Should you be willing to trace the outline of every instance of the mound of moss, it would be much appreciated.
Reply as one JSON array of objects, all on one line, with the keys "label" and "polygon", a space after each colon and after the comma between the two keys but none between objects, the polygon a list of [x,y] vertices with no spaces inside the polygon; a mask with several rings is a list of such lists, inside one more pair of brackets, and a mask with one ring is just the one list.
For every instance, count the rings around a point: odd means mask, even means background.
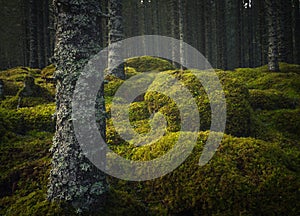
[{"label": "mound of moss", "polygon": [[10,109],[0,108],[0,115],[2,119],[5,119],[5,125],[3,124],[2,130],[8,130],[18,134],[24,134],[28,131],[34,130],[43,131],[54,132],[55,128],[55,124],[54,120],[53,115],[55,111],[55,104],[47,104],[45,105],[40,105],[33,107],[29,107],[17,109],[14,110]]},{"label": "mound of moss", "polygon": [[266,126],[266,127],[274,129],[281,132],[282,133],[287,134],[291,134],[299,140],[300,140],[300,134],[299,136],[300,126],[300,110],[299,108],[297,109],[285,109],[270,111],[262,111],[258,113],[258,115],[261,120]]},{"label": "mound of moss", "polygon": [[[281,149],[279,145],[274,143],[269,143],[251,138],[236,138],[229,136],[225,136],[217,152],[209,163],[203,166],[198,166],[199,158],[207,138],[208,132],[201,132],[199,135],[199,140],[192,154],[183,164],[171,173],[158,179],[139,183],[125,183],[111,178],[111,183],[114,187],[134,193],[137,198],[145,201],[156,214],[183,215],[237,215],[241,214],[250,215],[281,215],[288,212],[291,215],[297,215],[299,208],[299,203],[295,203],[299,194],[300,178],[299,174],[300,168],[300,151],[296,149]],[[166,153],[177,140],[178,133],[170,133],[158,142],[150,146],[144,146],[130,152],[126,153],[128,157],[143,161],[153,159]]]},{"label": "mound of moss", "polygon": [[130,67],[133,68],[138,72],[155,72],[153,71],[159,72],[169,70],[173,70],[175,69],[173,65],[168,61],[163,59],[149,56],[140,56],[142,57],[138,57],[127,59],[125,62],[126,67]]},{"label": "mound of moss", "polygon": [[[245,85],[243,85],[233,79],[224,76],[220,80],[224,89],[227,106],[227,114],[226,133],[238,136],[249,136],[251,132],[251,127],[252,109],[249,103],[249,92]],[[191,73],[191,71],[168,71],[163,73],[174,76],[176,78],[189,90],[198,107],[200,116],[200,130],[204,131],[210,129],[211,121],[211,110],[209,100],[204,88],[196,76]],[[151,87],[152,91],[147,92],[145,96],[145,100],[148,104],[149,113],[160,111],[165,115],[168,122],[168,131],[174,132],[180,130],[180,110],[172,99],[164,94],[159,93],[156,89],[161,87],[167,81],[158,79],[153,82]],[[204,72],[203,76],[210,76],[209,72]],[[176,92],[168,92],[171,94],[176,95]],[[166,89],[170,89],[166,85]],[[179,91],[179,89],[175,89],[175,91]]]},{"label": "mound of moss", "polygon": [[250,98],[249,98],[251,106],[256,110],[267,110],[288,109],[295,109],[298,105],[299,107],[300,101],[295,98],[290,98],[286,96],[281,92],[277,90],[271,89],[263,90],[255,89],[251,89],[250,92]]}]

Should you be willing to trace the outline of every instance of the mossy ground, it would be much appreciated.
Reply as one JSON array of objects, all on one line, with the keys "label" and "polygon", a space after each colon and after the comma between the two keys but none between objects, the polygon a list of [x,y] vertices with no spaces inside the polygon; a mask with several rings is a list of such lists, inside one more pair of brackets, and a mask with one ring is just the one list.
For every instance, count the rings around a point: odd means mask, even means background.
[{"label": "mossy ground", "polygon": [[[192,153],[185,162],[172,172],[155,180],[143,182],[130,182],[108,177],[111,189],[105,209],[99,210],[88,215],[299,215],[300,175],[300,66],[281,63],[281,73],[269,73],[266,66],[258,68],[241,68],[234,71],[217,71],[223,87],[227,102],[227,118],[226,133],[218,150],[209,163],[201,167],[197,165],[202,150],[209,132],[211,114],[208,98],[201,84],[189,70],[184,71],[176,70],[169,62],[148,57],[127,60],[126,78],[148,71],[161,72],[174,77],[184,84],[194,97],[200,113],[200,129],[197,144]],[[55,109],[54,103],[43,96],[24,98],[24,107],[17,109],[16,100],[25,77],[29,75],[35,78],[35,83],[46,90],[47,94],[54,95],[55,85],[51,80],[55,68],[50,66],[42,70],[33,70],[29,68],[17,68],[0,72],[0,79],[4,80],[6,98],[0,102],[0,215],[75,215],[76,211],[63,203],[47,202],[46,195],[51,156],[49,150],[51,146],[54,129],[54,121],[53,116]],[[136,132],[144,134],[150,131],[149,118],[154,111],[160,111],[165,114],[168,124],[166,133],[162,139],[151,145],[137,147],[123,140],[115,130],[111,119],[107,120],[107,141],[112,150],[124,157],[136,160],[149,160],[161,156],[171,148],[176,141],[180,132],[180,120],[177,106],[172,99],[153,91],[139,97],[130,107],[129,114],[131,124]],[[109,118],[112,98],[119,86],[124,82],[114,77],[107,77],[108,82],[105,86],[105,93]]]}]

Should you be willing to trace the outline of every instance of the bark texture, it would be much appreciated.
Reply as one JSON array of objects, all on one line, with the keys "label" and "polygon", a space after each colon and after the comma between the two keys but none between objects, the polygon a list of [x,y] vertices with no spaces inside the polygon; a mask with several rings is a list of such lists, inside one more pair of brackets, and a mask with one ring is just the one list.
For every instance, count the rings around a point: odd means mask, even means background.
[{"label": "bark texture", "polygon": [[[54,60],[57,68],[55,75],[57,82],[56,105],[56,116],[57,120],[56,125],[56,131],[53,143],[52,150],[53,155],[52,162],[52,169],[50,175],[50,181],[48,189],[48,198],[51,200],[62,200],[73,205],[76,209],[90,210],[95,206],[99,207],[104,204],[106,191],[108,187],[104,173],[97,169],[83,154],[79,144],[76,139],[71,117],[72,107],[72,98],[76,82],[81,71],[91,56],[100,51],[99,40],[99,32],[96,21],[101,14],[100,7],[100,1],[96,0],[54,0],[54,5],[56,13],[56,40]],[[105,136],[105,123],[102,121],[99,127],[102,135]],[[103,89],[101,89],[99,94],[103,94]]]},{"label": "bark texture", "polygon": [[279,64],[278,59],[279,55],[278,50],[278,46],[277,17],[278,14],[277,11],[276,1],[269,0],[265,0],[267,13],[268,25],[268,61],[269,71],[278,72],[279,70]]},{"label": "bark texture", "polygon": [[29,19],[28,23],[29,29],[29,66],[33,68],[37,68],[39,67],[38,62],[38,41],[37,37],[38,33],[37,12],[37,4],[36,0],[29,0]]},{"label": "bark texture", "polygon": [[[124,79],[125,79],[124,67],[123,60],[120,54],[121,50],[120,43],[116,44],[115,43],[122,40],[124,37],[123,28],[122,7],[122,0],[109,0],[109,15],[110,13],[109,22],[109,45],[112,47],[109,49],[108,58],[108,67],[112,74],[119,78]],[[113,65],[118,65],[118,67],[113,67]]]}]

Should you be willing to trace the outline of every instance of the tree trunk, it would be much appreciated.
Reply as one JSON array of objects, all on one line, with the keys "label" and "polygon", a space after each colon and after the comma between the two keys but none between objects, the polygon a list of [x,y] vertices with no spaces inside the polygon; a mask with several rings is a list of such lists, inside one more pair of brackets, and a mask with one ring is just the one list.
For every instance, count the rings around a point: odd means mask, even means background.
[{"label": "tree trunk", "polygon": [[[108,56],[108,68],[112,74],[121,79],[125,79],[125,76],[123,60],[120,55],[121,50],[120,44],[115,44],[115,43],[120,41],[124,38],[123,27],[122,8],[122,4],[121,0],[110,0],[109,3],[109,16],[110,14],[109,23],[109,45],[112,47],[109,49]],[[118,66],[113,68],[113,65],[118,65]]]},{"label": "tree trunk", "polygon": [[183,44],[184,36],[184,9],[183,4],[184,6],[184,0],[178,0],[178,20],[179,26],[178,28],[179,32],[180,48],[179,46],[180,63],[180,67],[181,71],[183,69],[183,65],[185,65],[185,56]]},{"label": "tree trunk", "polygon": [[[54,0],[54,4],[56,11],[56,41],[54,59],[57,70],[55,74],[55,79],[57,80],[56,99],[56,132],[54,138],[52,149],[52,169],[50,175],[50,181],[48,189],[48,198],[51,200],[61,200],[71,204],[77,209],[86,210],[90,210],[94,207],[103,205],[105,200],[105,196],[108,187],[104,173],[95,167],[84,155],[76,138],[71,116],[72,110],[72,98],[76,82],[81,71],[88,61],[90,57],[100,51],[100,44],[99,29],[96,22],[97,16],[101,15],[99,0]],[[101,120],[99,128],[103,137],[105,137],[105,122]],[[103,87],[100,92],[103,96]]]},{"label": "tree trunk", "polygon": [[300,64],[300,11],[299,0],[293,0],[293,21],[294,19],[293,26],[293,62],[297,64]]},{"label": "tree trunk", "polygon": [[276,1],[266,0],[266,7],[268,23],[268,61],[269,71],[275,72],[279,71],[278,53],[278,49],[277,20],[277,14],[278,16],[276,5]]},{"label": "tree trunk", "polygon": [[28,21],[29,29],[29,66],[32,68],[38,68],[38,52],[37,29],[37,15],[36,0],[29,0],[29,17]]},{"label": "tree trunk", "polygon": [[212,28],[211,9],[211,2],[207,0],[205,2],[204,9],[205,7],[204,13],[205,11],[205,56],[208,61],[212,64]]},{"label": "tree trunk", "polygon": [[43,24],[44,22],[43,29],[43,38],[44,48],[43,53],[44,63],[46,67],[49,63],[49,59],[51,55],[50,40],[50,34],[49,27],[50,29],[49,22],[49,0],[44,0],[43,3]]},{"label": "tree trunk", "polygon": [[224,1],[216,1],[215,5],[216,9],[216,18],[217,26],[216,30],[217,38],[217,67],[223,69],[227,69],[227,61],[226,56],[227,58],[226,51],[226,36],[225,17],[225,5]]}]

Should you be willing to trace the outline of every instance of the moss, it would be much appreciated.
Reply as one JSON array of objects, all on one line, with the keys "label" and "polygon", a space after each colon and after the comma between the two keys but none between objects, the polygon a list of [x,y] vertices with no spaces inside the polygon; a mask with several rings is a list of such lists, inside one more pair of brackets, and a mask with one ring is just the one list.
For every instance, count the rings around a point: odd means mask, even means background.
[{"label": "moss", "polygon": [[[173,215],[182,215],[186,213],[193,215],[237,215],[242,213],[246,215],[255,215],[284,214],[287,212],[292,215],[297,215],[299,205],[294,202],[297,198],[297,191],[299,187],[299,157],[300,151],[294,148],[292,151],[282,150],[278,144],[272,143],[268,143],[250,138],[234,138],[230,136],[225,136],[217,152],[211,161],[206,165],[201,167],[197,165],[202,148],[207,138],[207,132],[199,134],[199,141],[192,155],[179,167],[171,173],[158,179],[141,183],[131,183],[123,184],[123,181],[117,181],[116,185],[135,194],[138,199],[145,200],[149,205],[151,209],[168,209],[168,214]],[[129,152],[136,158],[143,160],[154,158],[167,152],[177,135],[177,133],[172,133],[164,137],[164,141],[159,142],[152,146],[146,146],[142,147],[137,151]]]},{"label": "moss", "polygon": [[299,133],[300,129],[300,110],[299,108],[297,109],[285,109],[270,111],[262,111],[258,113],[258,115],[261,120],[268,128],[272,128],[284,133],[288,133],[292,134],[297,137],[299,141],[300,139]]},{"label": "moss", "polygon": [[[294,72],[299,74],[300,72],[300,65],[294,64],[289,64],[287,63],[281,62],[279,63],[280,69],[280,71],[284,73],[289,72]],[[258,70],[262,72],[269,72],[268,65],[266,65],[256,68]]]},{"label": "moss", "polygon": [[134,216],[145,215],[150,215],[147,211],[146,207],[145,206],[142,202],[138,200],[132,195],[126,192],[112,189],[109,193],[107,199],[108,200],[107,204],[104,209],[100,209],[99,214],[96,213],[95,215],[106,215],[108,216],[113,215],[119,216],[126,215]]},{"label": "moss", "polygon": [[55,128],[54,126],[54,122],[53,115],[55,111],[55,105],[53,104],[48,104],[44,105],[39,105],[34,107],[22,108],[21,108],[17,110],[9,110],[11,109],[0,108],[0,112],[2,113],[3,118],[4,118],[11,123],[5,126],[9,130],[13,131],[16,133],[23,134],[31,130],[48,131],[53,132]]},{"label": "moss", "polygon": [[107,81],[106,85],[105,83],[104,91],[104,95],[107,96],[114,96],[118,89],[123,83],[124,82],[123,80],[116,77],[112,75],[109,75],[105,78]]},{"label": "moss", "polygon": [[300,77],[298,74],[294,73],[268,73],[263,76],[251,82],[249,82],[248,87],[252,89],[257,89],[261,90],[274,89],[279,91],[291,98],[300,98]]},{"label": "moss", "polygon": [[[225,76],[220,79],[223,86],[225,94],[227,106],[227,114],[226,133],[238,136],[249,136],[251,132],[252,110],[249,101],[249,92],[246,86],[241,84],[234,79]],[[172,75],[182,82],[187,89],[191,92],[198,106],[200,117],[200,129],[204,131],[209,130],[211,121],[211,112],[209,100],[204,88],[196,77],[189,71],[167,71],[166,73]],[[174,132],[180,130],[180,119],[179,110],[176,106],[175,102],[173,102],[171,98],[154,91],[151,91],[146,93],[145,97],[150,113],[159,111],[165,114],[168,122],[168,130]],[[152,88],[155,90],[155,85],[161,84],[165,81],[158,80],[153,83]],[[208,72],[205,76],[211,76]]]},{"label": "moss", "polygon": [[44,79],[49,78],[53,78],[54,73],[56,69],[54,65],[50,65],[41,70],[41,77]]},{"label": "moss", "polygon": [[26,195],[28,196],[20,197],[5,213],[5,215],[9,216],[18,215],[22,216],[22,215],[26,216],[27,215],[46,215],[44,216],[59,215],[66,216],[71,215],[75,215],[75,211],[70,205],[68,208],[62,207],[65,206],[58,202],[50,202],[46,200],[45,196],[45,192],[42,190],[38,190]]},{"label": "moss", "polygon": [[[252,136],[256,138],[237,138],[226,135],[212,160],[201,168],[197,164],[209,132],[200,132],[197,144],[192,154],[182,165],[172,172],[158,179],[144,182],[128,182],[109,177],[111,191],[107,196],[108,203],[104,209],[98,209],[86,215],[238,215],[298,215],[300,207],[298,201],[300,184],[299,117],[299,74],[297,65],[280,64],[282,73],[268,73],[266,67],[217,72],[223,86],[226,97],[228,119],[226,132],[238,136]],[[63,203],[53,203],[46,201],[46,187],[51,166],[49,148],[51,147],[54,128],[53,114],[56,106],[39,97],[29,97],[23,101],[28,106],[17,110],[4,108],[3,103],[16,104],[16,94],[21,88],[25,77],[29,75],[34,76],[39,85],[50,91],[54,91],[53,85],[47,84],[41,76],[55,69],[51,66],[41,72],[27,68],[17,68],[0,73],[0,78],[10,85],[11,97],[7,95],[0,108],[0,215],[76,215],[75,210]],[[122,140],[114,128],[110,118],[107,122],[107,138],[110,148],[124,158],[145,161],[160,157],[173,147],[178,138],[180,126],[179,112],[172,99],[153,91],[147,93],[146,96],[131,104],[129,113],[131,124],[138,133],[144,134],[150,131],[149,116],[154,111],[159,111],[165,114],[168,122],[168,132],[158,142],[142,147],[136,147]],[[202,131],[210,128],[210,107],[208,98],[200,82],[188,71],[173,70],[164,72],[178,78],[194,97],[200,112],[200,124]],[[105,85],[107,107],[109,112],[111,99],[122,82],[114,77],[108,77],[109,82]],[[138,73],[135,68],[128,67],[128,78]]]},{"label": "moss", "polygon": [[15,97],[7,98],[7,99],[2,101],[0,105],[0,107],[6,108],[9,109],[15,109],[25,107],[32,107],[37,106],[41,104],[47,104],[54,100],[48,98],[42,97],[23,97],[21,98],[17,96],[13,96]]},{"label": "moss", "polygon": [[23,83],[22,82],[18,82],[13,80],[3,80],[4,84],[4,95],[7,96],[14,96],[19,92],[23,85]]},{"label": "moss", "polygon": [[148,56],[144,56],[140,57],[132,58],[126,60],[126,66],[129,67],[133,68],[138,72],[147,72],[151,71],[151,72],[155,71],[159,72],[162,71],[171,70],[175,69],[173,65],[169,62],[166,60],[159,58]]},{"label": "moss", "polygon": [[19,67],[0,72],[0,79],[3,80],[4,84],[4,95],[7,96],[15,96],[22,89],[24,81],[26,77],[30,76],[34,78],[38,84],[49,92],[51,93],[51,97],[53,98],[55,89],[54,83],[50,83],[45,79],[52,74],[55,68],[52,67],[55,67],[51,65],[42,70],[37,69],[33,69],[25,67]]},{"label": "moss", "polygon": [[134,102],[130,104],[129,111],[129,119],[132,123],[132,121],[137,121],[147,119],[150,117],[150,112],[149,114],[147,103],[145,102]]},{"label": "moss", "polygon": [[135,72],[137,71],[133,68],[131,67],[125,67],[125,71],[126,79],[128,79],[133,76],[139,74],[139,72]]},{"label": "moss", "polygon": [[294,98],[289,98],[283,94],[283,93],[273,89],[263,90],[252,89],[251,91],[250,89],[250,103],[254,110],[255,109],[269,110],[282,109],[286,109],[290,108],[293,109],[300,105],[300,100],[298,100]]}]

